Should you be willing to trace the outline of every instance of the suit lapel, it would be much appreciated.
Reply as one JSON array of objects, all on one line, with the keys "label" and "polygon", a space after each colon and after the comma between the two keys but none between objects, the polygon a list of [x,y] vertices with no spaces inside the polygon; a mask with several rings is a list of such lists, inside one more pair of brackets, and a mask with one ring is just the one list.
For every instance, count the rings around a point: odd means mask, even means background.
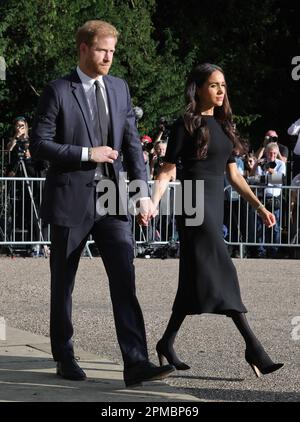
[{"label": "suit lapel", "polygon": [[103,79],[105,85],[108,103],[109,112],[110,120],[109,130],[110,140],[110,145],[113,149],[115,145],[116,136],[115,135],[115,128],[117,127],[116,123],[117,113],[117,93],[110,79],[109,78],[104,76]]},{"label": "suit lapel", "polygon": [[92,146],[97,146],[95,140],[95,138],[93,130],[92,121],[89,109],[88,104],[81,81],[76,71],[74,71],[71,76],[71,85],[73,90],[72,92],[79,106],[84,118],[89,136],[89,139]]}]

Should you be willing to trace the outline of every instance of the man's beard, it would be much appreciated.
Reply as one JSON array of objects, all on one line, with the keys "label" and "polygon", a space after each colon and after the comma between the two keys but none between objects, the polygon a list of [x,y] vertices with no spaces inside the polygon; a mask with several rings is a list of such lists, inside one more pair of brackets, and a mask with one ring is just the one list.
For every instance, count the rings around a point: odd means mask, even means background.
[{"label": "man's beard", "polygon": [[108,65],[102,64],[97,64],[88,61],[87,64],[88,68],[94,73],[98,75],[107,75],[109,72],[111,65],[111,63],[107,64]]}]

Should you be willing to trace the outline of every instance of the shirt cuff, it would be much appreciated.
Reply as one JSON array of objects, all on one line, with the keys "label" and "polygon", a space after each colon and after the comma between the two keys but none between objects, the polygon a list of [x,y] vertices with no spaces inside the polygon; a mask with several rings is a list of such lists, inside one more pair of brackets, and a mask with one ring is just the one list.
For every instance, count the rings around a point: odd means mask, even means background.
[{"label": "shirt cuff", "polygon": [[89,161],[88,156],[88,147],[82,147],[81,161]]}]

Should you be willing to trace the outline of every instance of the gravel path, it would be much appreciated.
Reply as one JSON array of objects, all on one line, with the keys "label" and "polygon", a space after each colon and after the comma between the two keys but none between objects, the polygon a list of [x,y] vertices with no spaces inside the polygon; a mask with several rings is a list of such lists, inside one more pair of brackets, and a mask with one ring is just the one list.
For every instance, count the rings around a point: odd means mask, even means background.
[{"label": "gravel path", "polygon": [[[193,367],[188,371],[178,372],[166,381],[171,385],[180,387],[204,401],[300,401],[300,395],[300,340],[292,340],[292,329],[299,336],[300,330],[292,325],[292,319],[300,314],[300,286],[299,273],[300,265],[297,260],[246,260],[234,260],[239,274],[243,300],[248,310],[248,318],[256,333],[274,360],[285,363],[285,367],[276,373],[257,379],[244,359],[244,344],[230,319],[223,316],[212,315],[188,316],[183,325],[176,342],[176,351],[181,358]],[[10,326],[30,331],[37,334],[49,335],[49,261],[42,258],[0,258],[0,276],[1,290],[0,317],[4,316]],[[99,258],[89,259],[84,257],[80,263],[73,298],[73,316],[75,332],[75,344],[86,350],[121,363],[121,357],[116,339],[106,274]],[[144,314],[151,360],[157,363],[155,352],[155,345],[165,328],[176,291],[178,267],[178,259],[137,259],[135,263],[137,278],[137,292]]]}]

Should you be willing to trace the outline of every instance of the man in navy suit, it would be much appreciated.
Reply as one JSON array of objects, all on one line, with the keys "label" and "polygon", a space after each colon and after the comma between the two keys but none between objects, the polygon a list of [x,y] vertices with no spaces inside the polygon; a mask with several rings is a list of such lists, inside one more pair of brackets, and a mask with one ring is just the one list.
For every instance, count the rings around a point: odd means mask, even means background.
[{"label": "man in navy suit", "polygon": [[[105,21],[87,21],[77,32],[76,41],[79,57],[79,64],[74,72],[47,85],[40,100],[32,132],[31,153],[34,158],[48,160],[50,164],[45,184],[41,217],[51,225],[51,253],[50,257],[51,289],[50,335],[53,357],[57,364],[57,374],[68,379],[81,380],[87,377],[75,360],[72,341],[73,329],[71,317],[72,305],[72,293],[80,257],[88,236],[92,233],[107,271],[117,335],[124,363],[124,380],[127,387],[146,381],[164,378],[175,369],[170,365],[158,367],[149,362],[143,316],[135,292],[135,281],[133,245],[130,216],[123,213],[116,215],[97,212],[99,183],[110,182],[118,192],[120,172],[124,172],[124,164],[130,179],[143,182],[140,186],[146,186],[147,180],[141,145],[137,131],[127,84],[124,80],[107,75],[112,63],[118,36],[117,29]],[[147,187],[140,189],[140,223],[147,222],[151,209]]]}]

